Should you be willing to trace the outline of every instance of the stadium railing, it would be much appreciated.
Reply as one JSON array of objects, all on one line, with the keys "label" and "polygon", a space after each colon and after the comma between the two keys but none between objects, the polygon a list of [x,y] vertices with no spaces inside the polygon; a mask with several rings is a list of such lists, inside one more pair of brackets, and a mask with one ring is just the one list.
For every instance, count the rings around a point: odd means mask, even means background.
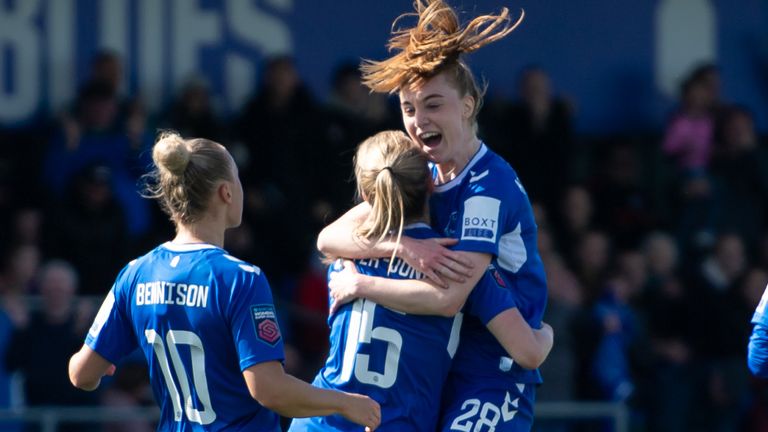
[{"label": "stadium railing", "polygon": [[[101,424],[117,422],[141,420],[153,422],[159,419],[159,410],[155,408],[123,408],[101,407],[47,407],[39,408],[0,409],[0,430],[6,430],[3,424],[14,423],[20,423],[26,425],[37,424],[40,428],[40,432],[57,432],[59,424],[68,423],[89,423]],[[535,408],[535,416],[537,421],[555,420],[564,421],[607,420],[613,424],[613,432],[629,432],[629,418],[627,406],[620,403],[596,402],[538,402]]]}]

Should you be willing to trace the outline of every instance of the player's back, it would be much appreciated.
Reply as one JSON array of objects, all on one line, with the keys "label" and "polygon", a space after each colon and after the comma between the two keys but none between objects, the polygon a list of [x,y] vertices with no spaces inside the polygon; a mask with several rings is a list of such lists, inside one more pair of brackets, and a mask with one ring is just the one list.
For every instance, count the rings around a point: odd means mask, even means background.
[{"label": "player's back", "polygon": [[[133,332],[148,362],[153,390],[163,412],[158,430],[191,431],[247,430],[252,431],[279,431],[277,415],[263,407],[250,396],[241,370],[261,361],[282,359],[282,345],[267,282],[259,269],[226,254],[225,250],[209,245],[176,245],[167,242],[135,261],[122,272],[115,286],[116,303],[121,304],[132,323]],[[241,337],[239,333],[252,333],[257,337]],[[268,354],[260,354],[261,343]]]},{"label": "player's back", "polygon": [[[340,308],[329,320],[331,328],[331,344],[329,357],[324,367],[315,378],[313,385],[320,387],[365,394],[381,404],[382,417],[378,431],[434,431],[438,420],[440,396],[458,340],[462,316],[452,318],[412,315],[389,309],[365,299],[359,299]],[[360,273],[394,279],[419,279],[423,276],[397,257],[388,273],[390,259],[364,259],[354,261]],[[356,426],[337,415],[310,419],[295,419],[291,426],[291,431],[361,430]],[[432,238],[438,235],[425,224],[408,226],[403,234],[416,238]]]}]

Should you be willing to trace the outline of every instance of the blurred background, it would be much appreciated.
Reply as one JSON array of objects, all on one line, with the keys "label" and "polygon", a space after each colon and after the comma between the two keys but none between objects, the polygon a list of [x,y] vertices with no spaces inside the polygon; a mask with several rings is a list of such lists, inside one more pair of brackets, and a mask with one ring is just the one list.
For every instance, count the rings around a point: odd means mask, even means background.
[{"label": "blurred background", "polygon": [[[129,358],[96,394],[77,391],[67,382],[66,361],[81,344],[96,309],[122,265],[173,235],[172,226],[154,203],[138,196],[140,177],[148,169],[152,140],[160,127],[216,140],[229,147],[238,162],[246,196],[243,225],[227,234],[227,251],[261,267],[271,280],[286,340],[287,370],[308,380],[327,357],[325,273],[313,247],[318,230],[353,204],[351,156],[359,141],[381,129],[402,128],[395,98],[369,94],[359,81],[359,58],[382,59],[393,18],[412,9],[411,1],[203,0],[0,0],[0,430],[153,431],[155,410],[142,357]],[[479,135],[517,170],[535,207],[541,252],[548,274],[550,300],[545,319],[555,328],[556,345],[542,369],[545,381],[538,393],[536,431],[768,431],[768,383],[749,376],[745,360],[751,315],[768,281],[768,162],[765,134],[768,130],[768,3],[764,0],[539,1],[455,0],[463,20],[507,6],[516,17],[524,9],[526,18],[513,34],[467,58],[476,75],[489,83]],[[110,422],[90,421],[116,407],[147,407],[128,421],[115,414]],[[82,412],[51,407],[100,407]]]}]

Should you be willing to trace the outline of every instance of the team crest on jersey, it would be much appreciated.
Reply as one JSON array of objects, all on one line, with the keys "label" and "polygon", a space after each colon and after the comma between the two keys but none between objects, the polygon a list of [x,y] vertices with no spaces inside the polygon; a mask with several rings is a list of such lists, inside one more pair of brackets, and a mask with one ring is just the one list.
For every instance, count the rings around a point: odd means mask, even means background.
[{"label": "team crest on jersey", "polygon": [[265,304],[261,305],[251,305],[251,314],[258,339],[267,344],[274,347],[281,339],[281,334],[277,322],[275,310],[273,305]]}]

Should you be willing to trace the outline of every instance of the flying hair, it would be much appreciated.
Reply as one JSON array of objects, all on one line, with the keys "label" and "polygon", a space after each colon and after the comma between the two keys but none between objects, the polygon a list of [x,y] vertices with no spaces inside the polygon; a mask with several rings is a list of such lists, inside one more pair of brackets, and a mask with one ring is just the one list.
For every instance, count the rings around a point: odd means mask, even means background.
[{"label": "flying hair", "polygon": [[[414,5],[416,12],[407,13],[399,16],[392,24],[392,35],[387,46],[389,51],[397,53],[382,61],[364,60],[361,69],[363,73],[363,83],[375,92],[393,93],[406,86],[417,84],[436,75],[450,65],[462,63],[460,55],[473,52],[508,35],[522,22],[525,14],[522,10],[519,18],[513,23],[506,7],[497,15],[483,15],[475,18],[462,27],[454,10],[442,0],[415,0]],[[396,28],[401,19],[413,16],[418,18],[417,26],[410,28]]]}]

